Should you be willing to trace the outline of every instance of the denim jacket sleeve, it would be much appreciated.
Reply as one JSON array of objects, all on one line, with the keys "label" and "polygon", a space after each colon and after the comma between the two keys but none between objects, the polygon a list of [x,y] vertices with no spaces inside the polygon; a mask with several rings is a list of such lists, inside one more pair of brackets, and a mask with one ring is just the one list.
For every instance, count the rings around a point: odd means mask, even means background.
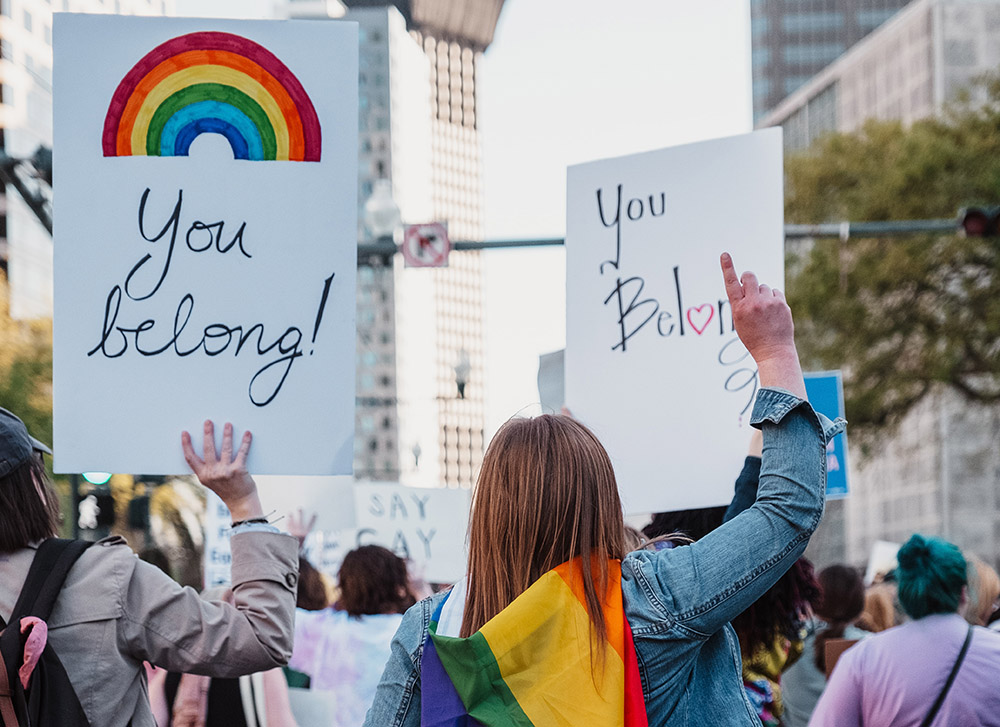
[{"label": "denim jacket sleeve", "polygon": [[723,517],[723,522],[727,522],[753,505],[756,500],[761,468],[761,458],[754,456],[746,456],[743,468],[736,481],[734,491],[734,496]]},{"label": "denim jacket sleeve", "polygon": [[751,423],[762,429],[764,446],[757,497],[753,505],[692,545],[657,552],[639,551],[628,556],[623,564],[623,579],[633,579],[648,606],[641,609],[644,619],[679,627],[693,638],[705,638],[713,634],[760,597],[799,558],[823,513],[826,476],[826,442],[845,427],[842,419],[834,423],[812,409],[809,403],[783,390],[766,388],[759,391]]},{"label": "denim jacket sleeve", "polygon": [[445,596],[444,592],[418,602],[405,613],[391,644],[391,651],[374,697],[373,703],[366,716],[364,727],[419,727],[421,718],[420,663],[424,641],[433,611]]}]

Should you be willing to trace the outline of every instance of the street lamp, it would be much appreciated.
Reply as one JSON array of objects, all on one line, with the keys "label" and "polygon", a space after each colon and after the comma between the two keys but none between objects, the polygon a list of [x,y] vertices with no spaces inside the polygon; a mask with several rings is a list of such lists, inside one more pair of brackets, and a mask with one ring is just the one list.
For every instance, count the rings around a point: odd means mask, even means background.
[{"label": "street lamp", "polygon": [[458,361],[454,367],[455,377],[459,399],[465,399],[465,390],[471,370],[471,363],[470,356],[466,349],[462,348],[459,353]]},{"label": "street lamp", "polygon": [[368,234],[378,242],[387,238],[392,239],[395,231],[402,223],[400,209],[393,199],[391,181],[387,179],[377,179],[374,183],[372,195],[365,202],[363,206],[363,221]]}]

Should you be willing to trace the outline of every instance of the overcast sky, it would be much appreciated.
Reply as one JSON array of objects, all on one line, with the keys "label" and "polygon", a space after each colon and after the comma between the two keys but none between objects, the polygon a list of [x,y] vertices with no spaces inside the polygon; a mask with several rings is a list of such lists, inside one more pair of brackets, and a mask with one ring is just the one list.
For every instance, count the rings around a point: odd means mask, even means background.
[{"label": "overcast sky", "polygon": [[[484,57],[478,94],[484,158],[486,239],[563,236],[565,229],[565,174],[569,164],[750,131],[751,125],[749,50],[749,2],[739,0],[506,0],[493,44]],[[488,430],[492,431],[513,413],[537,411],[537,355],[563,347],[565,340],[565,259],[561,247],[489,253],[487,262]],[[272,13],[273,0],[176,0],[179,15],[262,17]]]}]

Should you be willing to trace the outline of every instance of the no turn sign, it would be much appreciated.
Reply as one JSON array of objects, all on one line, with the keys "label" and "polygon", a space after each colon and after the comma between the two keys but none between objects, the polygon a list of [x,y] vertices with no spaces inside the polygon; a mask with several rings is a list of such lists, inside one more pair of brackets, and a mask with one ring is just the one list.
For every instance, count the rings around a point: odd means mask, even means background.
[{"label": "no turn sign", "polygon": [[406,227],[402,247],[402,252],[406,267],[447,267],[449,254],[451,247],[445,226],[437,221],[432,223],[411,225]]}]

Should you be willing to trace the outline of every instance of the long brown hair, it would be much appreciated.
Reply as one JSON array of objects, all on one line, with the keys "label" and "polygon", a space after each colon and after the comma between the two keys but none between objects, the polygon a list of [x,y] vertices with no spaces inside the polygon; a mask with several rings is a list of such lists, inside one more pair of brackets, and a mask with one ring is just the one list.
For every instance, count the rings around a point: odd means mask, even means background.
[{"label": "long brown hair", "polygon": [[472,504],[468,569],[468,593],[465,605],[461,635],[470,636],[501,611],[547,571],[578,556],[590,557],[594,568],[582,567],[587,608],[594,632],[601,640],[608,634],[601,607],[607,586],[608,559],[619,559],[623,556],[624,528],[621,504],[610,458],[593,433],[571,417],[544,415],[530,419],[512,419],[503,425],[493,439],[485,455]]}]

